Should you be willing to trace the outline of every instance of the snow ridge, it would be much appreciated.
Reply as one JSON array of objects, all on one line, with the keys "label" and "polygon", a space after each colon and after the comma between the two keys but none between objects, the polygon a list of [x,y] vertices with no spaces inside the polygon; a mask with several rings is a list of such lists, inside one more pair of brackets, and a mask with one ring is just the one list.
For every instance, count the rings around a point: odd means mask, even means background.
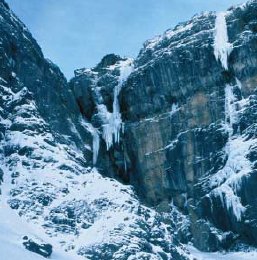
[{"label": "snow ridge", "polygon": [[[102,177],[95,168],[86,168],[82,152],[69,144],[59,142],[47,123],[41,118],[31,94],[26,88],[14,93],[8,87],[0,85],[0,90],[3,101],[0,105],[0,119],[5,130],[0,143],[4,150],[10,152],[7,157],[0,150],[0,167],[4,172],[4,182],[1,186],[2,192],[0,199],[0,227],[8,236],[0,235],[0,243],[7,248],[1,249],[1,255],[7,260],[8,250],[13,250],[22,256],[10,254],[12,259],[42,259],[26,251],[22,244],[24,236],[53,245],[53,254],[50,259],[80,259],[79,254],[86,259],[108,259],[112,253],[112,259],[131,259],[132,255],[137,255],[136,259],[149,257],[159,259],[164,254],[166,259],[171,259],[171,249],[175,247],[172,238],[172,232],[164,220],[167,215],[158,213],[151,209],[141,205],[131,186],[124,185],[113,179]],[[98,134],[98,130],[81,118],[81,123],[94,135]],[[95,146],[96,151],[98,141],[96,137]],[[171,219],[170,214],[166,218]],[[145,249],[146,243],[149,247]]]},{"label": "snow ridge", "polygon": [[215,29],[214,38],[215,36],[214,43],[214,53],[216,60],[221,62],[222,66],[225,70],[228,70],[228,57],[230,54],[232,50],[232,46],[229,42],[228,39],[227,27],[226,20],[226,12],[219,12],[217,15],[215,25]]},{"label": "snow ridge", "polygon": [[173,29],[170,29],[166,31],[163,35],[159,35],[150,40],[148,40],[145,44],[145,48],[148,49],[154,49],[159,43],[165,39],[170,39],[174,36],[178,34],[180,34],[187,31],[191,30],[193,26],[193,22],[191,22],[187,24],[182,24],[178,26]]}]

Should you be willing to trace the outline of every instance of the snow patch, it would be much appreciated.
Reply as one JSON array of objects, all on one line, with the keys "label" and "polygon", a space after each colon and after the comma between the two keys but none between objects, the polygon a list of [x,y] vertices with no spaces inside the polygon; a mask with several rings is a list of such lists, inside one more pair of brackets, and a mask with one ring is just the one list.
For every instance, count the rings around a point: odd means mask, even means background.
[{"label": "snow patch", "polygon": [[219,252],[215,253],[208,253],[202,252],[198,250],[194,247],[190,245],[186,245],[186,247],[189,251],[191,253],[191,257],[189,254],[189,259],[192,260],[196,259],[199,260],[243,260],[250,260],[257,259],[257,251],[243,252],[237,252],[223,253]]}]

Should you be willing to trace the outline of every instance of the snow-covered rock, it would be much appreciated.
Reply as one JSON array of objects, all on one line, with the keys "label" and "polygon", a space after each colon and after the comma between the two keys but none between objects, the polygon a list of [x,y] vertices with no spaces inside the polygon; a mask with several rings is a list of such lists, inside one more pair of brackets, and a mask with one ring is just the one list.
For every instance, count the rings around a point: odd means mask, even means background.
[{"label": "snow-covered rock", "polygon": [[257,1],[255,0],[221,13],[203,13],[153,39],[146,42],[136,59],[122,58],[114,54],[106,55],[95,68],[76,70],[74,78],[68,83],[56,65],[45,59],[40,48],[27,29],[12,12],[4,1],[0,0],[0,178],[1,185],[0,208],[0,254],[6,259],[40,259],[43,255],[55,259],[190,259],[202,257],[206,259],[255,257],[256,253],[230,253],[224,256],[220,253],[202,254],[190,246],[184,246],[179,243],[190,243],[204,251],[231,250],[251,250],[250,245],[257,245],[256,215],[257,211],[256,199],[257,135],[257,94],[256,90],[257,66],[256,32]]}]

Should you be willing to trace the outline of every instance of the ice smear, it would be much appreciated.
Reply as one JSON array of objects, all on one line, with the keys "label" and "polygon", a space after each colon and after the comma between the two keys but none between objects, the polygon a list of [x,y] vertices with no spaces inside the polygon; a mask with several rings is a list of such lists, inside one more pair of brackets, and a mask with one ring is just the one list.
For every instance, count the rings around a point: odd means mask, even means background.
[{"label": "ice smear", "polygon": [[233,126],[236,122],[236,120],[237,114],[235,105],[236,99],[233,92],[233,86],[227,84],[225,88],[225,124],[229,133],[230,137],[233,133]]},{"label": "ice smear", "polygon": [[222,67],[226,70],[228,70],[228,57],[230,54],[232,50],[232,46],[229,42],[228,37],[226,19],[226,12],[219,12],[217,15],[215,25],[215,31],[214,38],[215,36],[214,43],[214,54],[217,61],[220,60]]},{"label": "ice smear", "polygon": [[[251,170],[251,163],[247,160],[246,156],[253,141],[245,141],[242,136],[238,136],[234,128],[237,122],[238,110],[242,109],[245,104],[247,103],[245,99],[238,101],[233,92],[234,86],[229,84],[227,84],[225,88],[225,128],[229,135],[229,138],[225,148],[226,153],[228,156],[225,166],[209,179],[209,183],[211,187],[217,187],[210,193],[216,197],[219,197],[224,207],[231,211],[238,221],[241,221],[242,215],[246,209],[241,203],[240,197],[236,195],[241,186],[242,177],[247,175]],[[220,60],[222,67],[226,70],[228,70],[228,57],[232,50],[232,46],[229,42],[228,37],[226,19],[226,12],[221,12],[217,14],[215,25],[214,54],[217,61]],[[242,87],[240,82],[236,77],[236,83],[240,90]]]},{"label": "ice smear", "polygon": [[93,164],[95,165],[97,161],[99,151],[100,143],[99,131],[90,123],[86,122],[82,117],[80,121],[82,126],[90,132],[93,138]]},{"label": "ice smear", "polygon": [[[243,99],[238,101],[233,92],[234,86],[230,85],[226,85],[225,92],[225,128],[229,135],[228,141],[225,148],[225,151],[228,156],[225,166],[209,179],[209,186],[215,189],[210,193],[216,197],[219,197],[224,207],[232,211],[237,220],[240,221],[242,216],[246,209],[242,204],[240,199],[241,198],[237,196],[237,192],[240,190],[243,176],[247,176],[252,170],[252,165],[250,161],[246,158],[247,153],[248,153],[251,146],[254,142],[254,140],[246,140],[241,136],[234,132],[233,128],[237,122],[238,118],[238,114],[240,110],[244,109],[244,107],[247,103],[247,99]],[[241,90],[241,86],[242,88],[240,81],[236,78],[237,85]]]},{"label": "ice smear", "polygon": [[118,84],[115,87],[114,92],[113,109],[112,113],[108,112],[107,108],[105,106],[101,105],[98,106],[99,113],[105,118],[106,122],[102,127],[102,131],[103,140],[104,138],[106,145],[108,151],[114,143],[119,143],[120,136],[120,132],[122,127],[122,120],[120,112],[119,102],[118,97],[123,84],[127,79],[132,72],[134,68],[132,59],[127,59],[127,60],[119,62],[118,67],[119,65],[120,75],[118,80]]},{"label": "ice smear", "polygon": [[170,115],[171,116],[176,113],[179,109],[179,107],[177,103],[173,103],[172,106],[171,110]]}]

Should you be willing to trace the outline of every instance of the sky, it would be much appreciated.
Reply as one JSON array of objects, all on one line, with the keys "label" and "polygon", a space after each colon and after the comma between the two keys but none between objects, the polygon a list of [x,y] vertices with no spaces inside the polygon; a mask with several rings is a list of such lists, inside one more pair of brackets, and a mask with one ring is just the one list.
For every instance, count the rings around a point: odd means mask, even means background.
[{"label": "sky", "polygon": [[95,66],[105,54],[115,53],[121,56],[136,57],[144,41],[162,33],[166,30],[173,27],[180,22],[186,21],[194,15],[203,11],[207,11],[211,10],[216,11],[225,10],[232,5],[238,4],[246,1],[244,0],[6,0],[10,6],[18,16],[26,25],[43,50],[44,55],[58,65],[68,79],[72,77],[75,69],[84,67],[89,68]]}]

